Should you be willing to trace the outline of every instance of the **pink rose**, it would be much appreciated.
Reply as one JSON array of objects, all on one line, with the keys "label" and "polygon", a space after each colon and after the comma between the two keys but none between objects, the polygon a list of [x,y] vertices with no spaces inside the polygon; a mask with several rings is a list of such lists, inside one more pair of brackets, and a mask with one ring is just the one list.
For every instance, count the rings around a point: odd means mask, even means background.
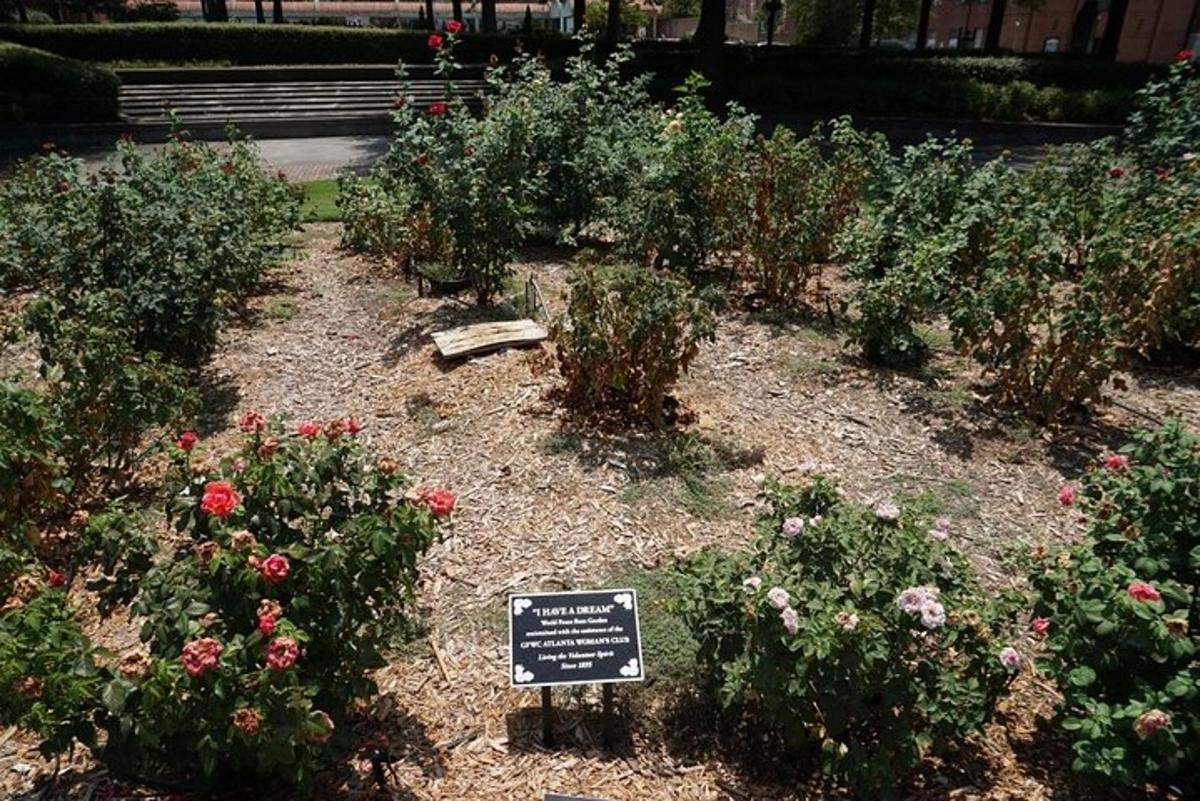
[{"label": "pink rose", "polygon": [[220,643],[212,638],[203,638],[186,643],[181,651],[181,659],[187,672],[193,678],[198,678],[218,665],[220,655],[223,649]]},{"label": "pink rose", "polygon": [[1150,584],[1139,580],[1132,581],[1127,589],[1128,595],[1137,602],[1156,602],[1161,599],[1161,595],[1157,589]]},{"label": "pink rose", "polygon": [[1050,629],[1051,622],[1048,618],[1042,617],[1032,619],[1030,626],[1030,630],[1034,633],[1039,635],[1043,635]]},{"label": "pink rose", "polygon": [[781,610],[788,608],[790,601],[790,597],[785,589],[776,586],[771,588],[767,594],[767,599],[769,604],[776,609]]},{"label": "pink rose", "polygon": [[444,489],[422,489],[419,494],[418,498],[420,502],[427,506],[435,517],[443,517],[450,514],[454,509],[456,501],[455,495],[451,491]]},{"label": "pink rose", "polygon": [[1121,454],[1110,454],[1105,457],[1104,462],[1105,467],[1111,470],[1121,470],[1128,466],[1129,462],[1129,457]]},{"label": "pink rose", "polygon": [[264,460],[268,458],[278,449],[279,441],[276,437],[268,437],[260,444],[257,450],[259,458]]},{"label": "pink rose", "polygon": [[797,613],[790,606],[784,608],[780,613],[781,620],[785,629],[790,635],[794,635],[798,632],[799,624]]},{"label": "pink rose", "polygon": [[1061,505],[1065,507],[1070,506],[1074,503],[1076,489],[1072,484],[1067,484],[1062,487],[1058,495],[1058,499]]},{"label": "pink rose", "polygon": [[274,632],[276,628],[276,618],[268,614],[263,614],[258,617],[257,631],[265,637],[270,637]]},{"label": "pink rose", "polygon": [[254,410],[248,410],[239,418],[239,428],[242,432],[249,433],[254,433],[262,431],[266,426],[266,421],[262,414]]},{"label": "pink rose", "polygon": [[302,437],[309,439],[316,437],[321,431],[321,427],[319,423],[310,420],[301,423],[297,429],[297,434]]},{"label": "pink rose", "polygon": [[282,672],[292,667],[298,659],[299,653],[299,647],[295,640],[285,637],[273,639],[268,645],[266,659],[267,665],[273,670]]},{"label": "pink rose", "polygon": [[214,481],[206,484],[200,505],[201,510],[208,514],[222,519],[228,517],[241,501],[241,496],[230,483],[223,481]]},{"label": "pink rose", "polygon": [[1010,646],[1001,650],[998,656],[999,661],[1009,673],[1016,673],[1020,668],[1022,659],[1019,653]]},{"label": "pink rose", "polygon": [[256,568],[262,578],[272,584],[279,583],[288,577],[290,570],[290,564],[287,558],[280,554],[271,554],[261,561]]},{"label": "pink rose", "polygon": [[352,435],[356,435],[363,430],[364,426],[360,419],[353,417],[348,417],[343,422],[346,431]]},{"label": "pink rose", "polygon": [[1158,709],[1152,709],[1139,716],[1134,723],[1134,729],[1136,733],[1140,738],[1145,739],[1151,736],[1157,731],[1165,726],[1169,725],[1171,718],[1166,712]]}]

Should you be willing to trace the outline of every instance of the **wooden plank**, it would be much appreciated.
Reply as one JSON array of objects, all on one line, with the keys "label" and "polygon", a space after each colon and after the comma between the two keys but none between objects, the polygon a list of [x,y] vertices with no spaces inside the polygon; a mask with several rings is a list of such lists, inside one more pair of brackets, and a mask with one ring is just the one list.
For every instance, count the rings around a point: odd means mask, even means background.
[{"label": "wooden plank", "polygon": [[433,333],[432,336],[443,358],[458,358],[492,351],[508,347],[519,347],[532,345],[548,338],[548,330],[529,319],[522,320],[480,323]]}]

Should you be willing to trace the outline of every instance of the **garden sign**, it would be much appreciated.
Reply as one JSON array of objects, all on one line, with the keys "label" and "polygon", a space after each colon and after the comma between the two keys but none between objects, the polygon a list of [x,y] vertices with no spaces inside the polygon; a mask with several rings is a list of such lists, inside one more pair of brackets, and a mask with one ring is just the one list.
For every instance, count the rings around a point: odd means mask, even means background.
[{"label": "garden sign", "polygon": [[636,591],[631,589],[546,593],[517,593],[509,596],[510,685],[515,688],[542,688],[543,737],[548,745],[552,739],[550,720],[550,690],[553,686],[601,683],[604,689],[605,739],[611,741],[612,683],[642,681],[644,676],[638,619]]}]

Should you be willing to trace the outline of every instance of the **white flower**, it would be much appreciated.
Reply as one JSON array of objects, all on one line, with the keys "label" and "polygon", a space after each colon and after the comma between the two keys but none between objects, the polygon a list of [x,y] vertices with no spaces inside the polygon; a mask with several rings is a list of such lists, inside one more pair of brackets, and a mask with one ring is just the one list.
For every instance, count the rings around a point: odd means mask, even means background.
[{"label": "white flower", "polygon": [[780,617],[785,629],[790,635],[794,635],[798,632],[799,626],[799,622],[797,614],[789,605],[781,611]]},{"label": "white flower", "polygon": [[894,522],[900,517],[900,510],[893,502],[884,502],[879,504],[875,508],[875,514],[878,519],[885,522]]},{"label": "white flower", "polygon": [[1189,151],[1184,153],[1182,157],[1185,162],[1190,162],[1196,160],[1197,154],[1193,152]]},{"label": "white flower", "polygon": [[762,586],[762,580],[757,576],[753,576],[746,578],[743,582],[743,587],[751,591],[757,591]]},{"label": "white flower", "polygon": [[936,594],[931,595],[929,587],[918,586],[905,589],[897,598],[897,604],[901,610],[909,614],[918,614],[927,603],[934,598],[936,598]]},{"label": "white flower", "polygon": [[785,537],[792,538],[797,536],[802,532],[806,522],[802,518],[796,517],[791,517],[784,520],[781,527],[781,532]]},{"label": "white flower", "polygon": [[930,600],[920,610],[922,624],[929,629],[936,629],[945,625],[946,619],[946,614],[944,608],[940,603]]},{"label": "white flower", "polygon": [[844,631],[854,631],[858,625],[859,619],[856,613],[842,611],[835,614],[835,621]]},{"label": "white flower", "polygon": [[823,516],[818,514],[814,516],[809,519],[808,524],[810,527],[819,525],[823,520]]},{"label": "white flower", "polygon": [[790,603],[790,597],[786,590],[777,586],[770,589],[767,594],[767,598],[770,605],[777,609],[782,610],[788,607]]},{"label": "white flower", "polygon": [[933,529],[928,530],[929,536],[933,539],[940,541],[944,541],[948,538],[951,522],[948,517],[943,516],[936,519]]},{"label": "white flower", "polygon": [[1009,673],[1016,673],[1020,668],[1022,662],[1022,658],[1015,648],[1009,646],[1001,650],[998,656],[999,661]]}]

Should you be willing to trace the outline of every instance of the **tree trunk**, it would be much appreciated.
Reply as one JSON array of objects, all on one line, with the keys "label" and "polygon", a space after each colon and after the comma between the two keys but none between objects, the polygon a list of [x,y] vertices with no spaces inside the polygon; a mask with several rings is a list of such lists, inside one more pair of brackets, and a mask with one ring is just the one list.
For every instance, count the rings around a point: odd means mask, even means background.
[{"label": "tree trunk", "polygon": [[255,6],[256,22],[259,24],[265,24],[265,17],[263,0],[255,0]]},{"label": "tree trunk", "polygon": [[574,32],[577,33],[584,27],[586,16],[586,0],[574,0],[573,12],[574,20]]},{"label": "tree trunk", "polygon": [[425,0],[424,6],[425,10],[426,24],[429,30],[436,30],[436,23],[434,15],[433,0]]},{"label": "tree trunk", "polygon": [[621,12],[622,0],[608,0],[607,7],[606,29],[605,38],[608,43],[615,44],[621,37]]},{"label": "tree trunk", "polygon": [[700,16],[694,38],[700,50],[701,70],[709,80],[716,81],[721,70],[721,54],[725,38],[726,18],[726,7],[725,0],[701,0]]},{"label": "tree trunk", "polygon": [[1117,59],[1121,35],[1130,0],[1112,0],[1109,6],[1107,21],[1104,34],[1100,45],[1099,54],[1101,58],[1112,61]]},{"label": "tree trunk", "polygon": [[864,49],[871,47],[873,40],[873,26],[877,0],[864,0],[863,7],[862,22],[860,31],[859,48]]},{"label": "tree trunk", "polygon": [[284,22],[284,18],[282,0],[273,0],[273,23],[280,24]]},{"label": "tree trunk", "polygon": [[1000,39],[1008,0],[992,0],[992,4],[988,24],[984,47],[985,51],[994,52],[1000,48]]},{"label": "tree trunk", "polygon": [[921,0],[921,4],[919,12],[917,32],[917,40],[915,44],[916,49],[920,50],[925,49],[927,45],[931,8],[933,0]]},{"label": "tree trunk", "polygon": [[452,0],[452,16],[455,21],[462,22],[462,0]]},{"label": "tree trunk", "polygon": [[482,31],[486,33],[495,33],[497,30],[496,5],[496,0],[482,0],[482,8],[481,23]]},{"label": "tree trunk", "polygon": [[16,0],[16,4],[18,15],[18,21],[21,23],[28,23],[28,15],[25,0]]}]

